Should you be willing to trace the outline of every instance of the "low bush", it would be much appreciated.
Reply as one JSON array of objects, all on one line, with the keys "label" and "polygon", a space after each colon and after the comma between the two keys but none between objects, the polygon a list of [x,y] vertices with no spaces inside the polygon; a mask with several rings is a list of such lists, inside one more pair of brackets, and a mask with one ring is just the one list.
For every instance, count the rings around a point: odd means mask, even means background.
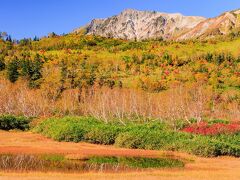
[{"label": "low bush", "polygon": [[40,123],[34,130],[36,132],[40,132],[48,137],[58,141],[69,141],[78,142],[84,140],[84,138],[85,134],[89,131],[90,127],[98,124],[97,120],[90,118],[74,118],[66,117],[61,119],[59,118],[51,118]]},{"label": "low bush", "polygon": [[226,120],[218,119],[213,119],[215,120],[208,121],[208,125],[211,125],[219,123],[226,124],[230,124],[230,122]]},{"label": "low bush", "polygon": [[186,133],[170,132],[128,132],[126,133],[122,133],[117,137],[115,145],[119,147],[131,148],[138,149],[163,150],[180,151],[186,152],[197,155],[207,157],[211,157],[225,155],[229,155],[233,156],[240,157],[240,149],[239,142],[228,142],[228,139],[224,139],[224,138],[204,136],[187,134]]},{"label": "low bush", "polygon": [[51,118],[44,121],[37,125],[34,129],[35,132],[39,132],[55,140],[60,141],[69,141],[78,142],[83,140],[89,142],[99,144],[103,144],[110,145],[114,144],[116,139],[120,133],[131,131],[135,131],[139,132],[149,130],[147,131],[158,130],[162,130],[164,131],[170,128],[165,124],[157,122],[153,122],[148,124],[137,124],[129,123],[125,126],[121,124],[117,123],[110,123],[106,124],[93,118],[81,117],[65,117],[63,118]]},{"label": "low bush", "polygon": [[234,134],[240,132],[240,124],[238,123],[228,123],[221,121],[223,122],[217,121],[213,121],[210,123],[204,122],[192,124],[189,126],[182,129],[182,131],[195,134],[208,135],[229,134]]},{"label": "low bush", "polygon": [[216,145],[216,142],[212,141],[210,138],[202,136],[195,136],[194,138],[190,139],[183,140],[183,142],[181,148],[184,151],[192,154],[206,157],[210,157],[219,156],[221,155],[219,151],[218,153],[218,149]]},{"label": "low bush", "polygon": [[98,125],[98,126],[91,128],[89,132],[88,132],[84,135],[84,139],[89,142],[97,144],[101,144],[110,145],[115,143],[115,140],[118,135],[121,131],[121,128],[113,125]]},{"label": "low bush", "polygon": [[222,134],[214,136],[207,136],[177,131],[172,130],[168,125],[158,122],[151,122],[139,124],[128,123],[125,125],[114,123],[104,123],[93,118],[79,117],[67,117],[63,118],[55,118],[46,120],[39,124],[35,129],[36,132],[39,132],[49,137],[59,141],[71,141],[75,142],[84,141],[93,143],[110,145],[114,144],[119,147],[138,149],[163,150],[182,151],[201,156],[210,157],[214,156],[227,155],[240,157],[240,134]]},{"label": "low bush", "polygon": [[30,118],[25,117],[21,116],[18,117],[10,115],[0,115],[0,129],[3,130],[8,130],[6,131],[15,129],[22,130],[28,130],[30,127],[29,123],[31,122]]}]

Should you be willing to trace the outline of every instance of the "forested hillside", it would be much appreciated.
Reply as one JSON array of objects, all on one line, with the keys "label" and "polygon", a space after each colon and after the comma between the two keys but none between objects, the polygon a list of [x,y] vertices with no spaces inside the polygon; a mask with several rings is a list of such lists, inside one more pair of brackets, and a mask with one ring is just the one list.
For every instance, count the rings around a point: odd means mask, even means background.
[{"label": "forested hillside", "polygon": [[32,116],[64,115],[68,114],[77,115],[91,115],[107,120],[115,118],[120,119],[150,119],[154,118],[171,120],[172,123],[180,119],[188,121],[193,118],[200,121],[205,118],[220,118],[232,120],[240,120],[240,40],[237,34],[232,34],[224,37],[201,41],[195,41],[191,40],[178,42],[171,41],[153,40],[139,42],[104,38],[96,36],[87,36],[80,33],[76,34],[58,35],[52,33],[46,38],[23,39],[16,43],[11,39],[1,38],[0,43],[0,73],[1,77],[0,96],[0,113],[8,113],[21,114]]}]

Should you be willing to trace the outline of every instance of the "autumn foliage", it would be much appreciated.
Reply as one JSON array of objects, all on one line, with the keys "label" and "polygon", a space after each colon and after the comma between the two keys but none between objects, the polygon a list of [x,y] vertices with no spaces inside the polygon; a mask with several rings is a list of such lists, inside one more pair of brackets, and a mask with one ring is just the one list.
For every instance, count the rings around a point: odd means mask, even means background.
[{"label": "autumn foliage", "polygon": [[215,43],[195,41],[174,42],[154,41],[153,40],[138,42],[111,39],[95,36],[87,36],[79,34],[69,34],[62,36],[53,35],[38,40],[24,39],[18,42],[0,41],[0,113],[33,116],[54,116],[76,115],[93,116],[108,121],[115,119],[122,121],[127,120],[143,120],[156,119],[169,122],[175,127],[178,120],[190,123],[191,118],[200,122],[207,118],[211,119],[220,118],[238,122],[240,118],[240,93],[239,89],[240,85],[240,55],[237,48],[240,43],[239,39],[223,42],[219,40]]},{"label": "autumn foliage", "polygon": [[233,134],[239,132],[240,132],[240,123],[231,123],[227,124],[221,123],[215,123],[211,125],[210,125],[206,122],[202,122],[198,123],[192,124],[191,125],[181,130],[184,132],[193,133],[193,134],[208,135],[228,134]]}]

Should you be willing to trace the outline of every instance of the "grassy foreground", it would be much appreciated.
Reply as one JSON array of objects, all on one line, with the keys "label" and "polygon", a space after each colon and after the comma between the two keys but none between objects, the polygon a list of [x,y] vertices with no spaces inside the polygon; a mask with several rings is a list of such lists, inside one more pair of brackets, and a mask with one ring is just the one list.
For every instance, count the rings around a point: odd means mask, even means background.
[{"label": "grassy foreground", "polygon": [[6,154],[12,153],[17,154],[33,154],[39,155],[43,154],[56,153],[56,148],[59,153],[68,155],[69,154],[77,156],[86,155],[90,155],[129,156],[159,157],[159,155],[167,155],[193,161],[186,164],[185,168],[175,169],[148,170],[143,172],[117,173],[56,173],[52,172],[47,173],[33,172],[22,173],[14,172],[0,172],[0,179],[6,180],[13,179],[22,179],[26,180],[33,179],[49,180],[62,179],[62,180],[69,179],[88,179],[90,180],[99,179],[103,180],[108,179],[113,179],[117,180],[122,179],[137,180],[141,179],[148,180],[156,179],[167,180],[190,180],[194,179],[199,180],[238,180],[240,177],[239,167],[240,169],[240,159],[232,157],[203,158],[198,156],[194,156],[183,153],[175,152],[158,151],[134,149],[123,149],[112,146],[106,146],[86,143],[84,142],[79,143],[67,142],[57,142],[38,134],[30,132],[14,131],[0,131],[0,150]]},{"label": "grassy foreground", "polygon": [[65,117],[63,118],[51,118],[44,121],[37,125],[34,129],[35,132],[41,133],[46,136],[58,141],[70,141],[77,142],[84,141],[99,144],[114,145],[120,147],[139,149],[162,150],[182,151],[197,155],[209,157],[214,156],[228,155],[231,156],[240,157],[240,133],[230,134],[226,134],[211,136],[194,135],[192,134],[172,130],[167,124],[156,122],[152,122],[141,124],[128,123],[124,125],[117,123],[110,123],[106,124],[103,122],[93,118],[81,117]]}]

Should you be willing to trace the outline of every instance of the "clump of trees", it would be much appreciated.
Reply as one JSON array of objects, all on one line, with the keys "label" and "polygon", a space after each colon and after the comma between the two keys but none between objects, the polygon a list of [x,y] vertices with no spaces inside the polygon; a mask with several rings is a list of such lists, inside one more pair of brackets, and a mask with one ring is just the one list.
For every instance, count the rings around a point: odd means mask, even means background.
[{"label": "clump of trees", "polygon": [[[31,60],[30,54],[28,53],[24,53],[18,58],[17,56],[13,56],[9,61],[7,65],[7,77],[9,81],[13,83],[17,81],[20,77],[27,79],[29,82],[29,87],[32,88],[36,88],[40,86],[40,82],[39,81],[42,77],[42,70],[44,61],[42,57],[38,54],[34,55],[34,56]],[[5,69],[5,65],[4,63],[4,67]]]}]

